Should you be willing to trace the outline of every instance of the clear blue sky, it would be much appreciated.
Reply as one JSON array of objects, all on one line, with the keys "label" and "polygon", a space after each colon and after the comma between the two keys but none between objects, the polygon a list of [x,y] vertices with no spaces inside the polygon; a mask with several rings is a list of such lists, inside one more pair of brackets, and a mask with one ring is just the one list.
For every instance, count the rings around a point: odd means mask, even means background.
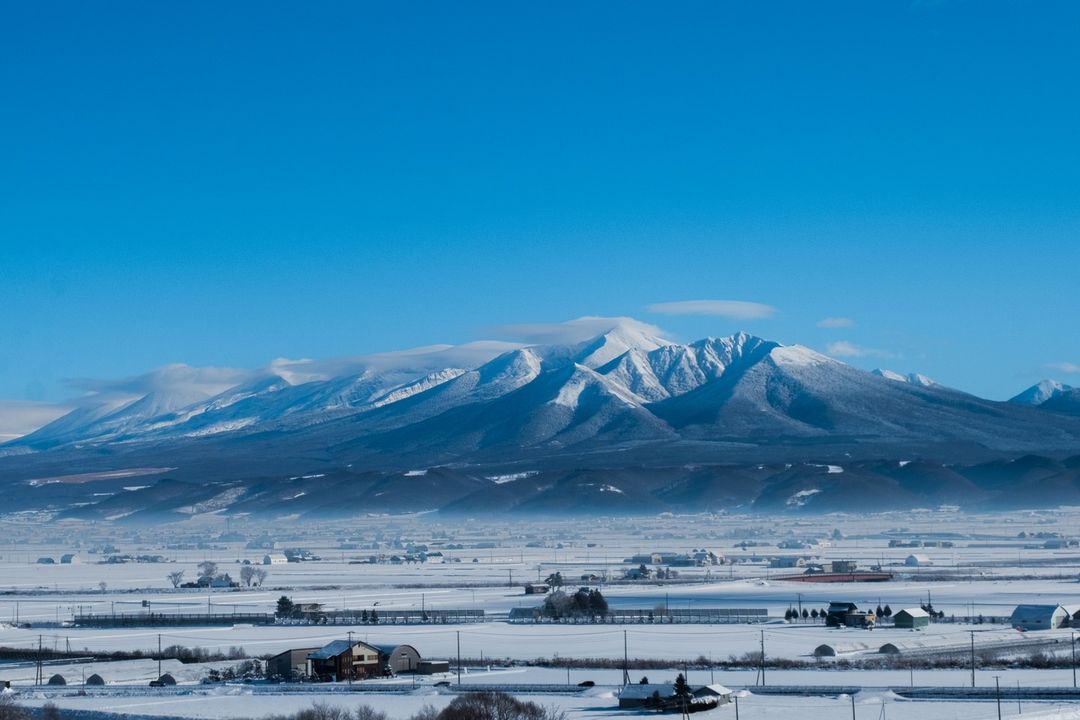
[{"label": "clear blue sky", "polygon": [[[843,358],[859,366],[915,370],[982,396],[1004,398],[1046,375],[1069,381],[1080,362],[1080,52],[1080,2],[683,2],[506,3],[52,2],[6,2],[0,27],[0,400],[59,401],[71,395],[65,378],[123,378],[170,362],[254,368],[276,357],[329,357],[491,336],[495,325],[626,314],[662,326],[683,340],[745,329],[776,340],[849,350]],[[650,314],[649,304],[700,299],[748,300],[777,308],[767,319]],[[817,327],[826,317],[850,319],[848,327]]]}]

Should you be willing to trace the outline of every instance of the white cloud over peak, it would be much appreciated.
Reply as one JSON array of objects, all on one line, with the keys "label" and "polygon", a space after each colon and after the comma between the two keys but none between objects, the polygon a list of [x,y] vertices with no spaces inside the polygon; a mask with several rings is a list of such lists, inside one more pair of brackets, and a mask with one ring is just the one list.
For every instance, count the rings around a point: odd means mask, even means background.
[{"label": "white cloud over peak", "polygon": [[1059,362],[1055,363],[1050,363],[1046,365],[1047,368],[1070,374],[1080,374],[1080,364],[1068,362]]},{"label": "white cloud over peak", "polygon": [[710,316],[723,317],[742,320],[768,318],[777,312],[776,308],[766,304],[754,302],[735,300],[689,300],[671,302],[657,303],[647,306],[647,311],[654,314],[675,315]]},{"label": "white cloud over peak", "polygon": [[844,317],[826,317],[816,323],[817,328],[824,328],[833,329],[840,328],[848,328],[852,327],[856,324],[852,319]]},{"label": "white cloud over peak", "polygon": [[654,325],[640,321],[630,317],[609,317],[587,316],[564,322],[556,323],[534,323],[499,326],[488,329],[492,334],[513,339],[529,344],[570,344],[580,342],[616,330],[631,334],[641,335],[662,340],[666,335],[665,331]]},{"label": "white cloud over peak", "polygon": [[826,348],[826,354],[836,357],[878,357],[885,358],[894,357],[894,354],[884,350],[862,346],[851,342],[842,340],[829,343]]}]

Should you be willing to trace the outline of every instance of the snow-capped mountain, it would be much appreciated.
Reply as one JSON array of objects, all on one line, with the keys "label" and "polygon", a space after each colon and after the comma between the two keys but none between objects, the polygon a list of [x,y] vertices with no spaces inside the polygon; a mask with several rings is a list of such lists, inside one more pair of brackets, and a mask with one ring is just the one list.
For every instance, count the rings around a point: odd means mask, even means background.
[{"label": "snow-capped mountain", "polygon": [[1040,406],[1056,396],[1068,393],[1075,388],[1055,380],[1045,379],[1023,391],[1009,400],[1009,402],[1034,406]]},{"label": "snow-capped mountain", "polygon": [[873,374],[892,381],[901,382],[924,387],[930,387],[937,384],[934,380],[924,375],[917,373],[910,373],[905,375],[888,369],[878,368],[871,371]]},{"label": "snow-capped mountain", "polygon": [[[406,470],[441,466],[458,468],[461,492],[498,486],[497,497],[549,491],[544,473],[576,469],[572,497],[586,498],[597,488],[620,485],[602,479],[602,470],[620,475],[671,468],[669,497],[694,497],[706,492],[693,472],[676,470],[705,464],[744,463],[738,482],[756,483],[756,464],[808,463],[807,467],[843,467],[849,462],[926,460],[971,462],[1035,452],[1064,457],[1080,448],[1080,417],[1045,407],[1074,397],[1059,387],[1039,406],[989,401],[939,385],[922,376],[863,371],[802,346],[783,344],[743,333],[682,344],[662,339],[636,323],[617,320],[591,338],[535,345],[479,344],[462,349],[441,346],[334,363],[281,361],[211,394],[204,383],[186,397],[181,387],[160,388],[114,405],[85,406],[8,446],[20,452],[0,458],[0,475],[13,479],[135,468],[169,468],[172,479],[211,480],[321,476],[336,472],[378,471],[405,483]],[[858,473],[827,472],[829,488],[802,481],[805,473],[817,478],[824,473],[809,469],[790,482],[774,471],[778,507],[794,495],[817,507],[844,483],[857,482]],[[643,497],[630,490],[596,495],[596,502],[633,504]],[[474,466],[495,477],[523,477],[524,481],[499,484],[468,473]],[[961,492],[964,483],[941,471],[942,481]],[[544,508],[560,504],[545,494]],[[462,508],[483,505],[476,497]]]}]

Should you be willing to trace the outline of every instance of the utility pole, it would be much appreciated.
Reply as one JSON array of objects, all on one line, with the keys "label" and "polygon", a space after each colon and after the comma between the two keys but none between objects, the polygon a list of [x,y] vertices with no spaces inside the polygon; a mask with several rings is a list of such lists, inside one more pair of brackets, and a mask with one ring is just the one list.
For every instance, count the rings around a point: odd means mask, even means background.
[{"label": "utility pole", "polygon": [[628,671],[628,650],[627,631],[624,629],[624,656],[623,679],[624,686],[630,684],[630,681]]},{"label": "utility pole", "polygon": [[733,693],[734,700],[735,706],[735,720],[739,720],[738,697],[739,697],[737,693]]},{"label": "utility pole", "polygon": [[970,652],[971,664],[971,685],[973,689],[975,686],[975,652],[974,635],[974,631],[970,631],[971,641],[971,648]]},{"label": "utility pole", "polygon": [[1071,632],[1071,653],[1072,677],[1074,690],[1077,686],[1076,659],[1076,637],[1075,632]]},{"label": "utility pole", "polygon": [[158,643],[157,662],[158,676],[160,680],[162,673],[162,651],[161,634],[159,633],[157,637]]},{"label": "utility pole", "polygon": [[461,685],[461,662],[460,639],[460,631],[456,631],[457,645],[457,682],[459,689]]},{"label": "utility pole", "polygon": [[852,720],[856,720],[856,713],[854,693],[850,695],[852,715]]},{"label": "utility pole", "polygon": [[355,666],[353,651],[354,644],[353,643],[353,631],[348,631],[349,651],[350,665],[348,675],[348,686],[352,684],[353,677]]},{"label": "utility pole", "polygon": [[1000,685],[1000,676],[995,675],[996,701],[997,705],[997,714],[998,720],[1001,720],[1001,708]]},{"label": "utility pole", "polygon": [[764,639],[764,631],[762,630],[760,635],[761,639],[760,643],[761,655],[761,684],[763,688],[766,684],[765,677],[766,665],[766,661]]},{"label": "utility pole", "polygon": [[38,654],[37,658],[36,677],[35,685],[41,685],[43,680],[42,657],[43,648],[42,643],[42,636],[39,634]]}]

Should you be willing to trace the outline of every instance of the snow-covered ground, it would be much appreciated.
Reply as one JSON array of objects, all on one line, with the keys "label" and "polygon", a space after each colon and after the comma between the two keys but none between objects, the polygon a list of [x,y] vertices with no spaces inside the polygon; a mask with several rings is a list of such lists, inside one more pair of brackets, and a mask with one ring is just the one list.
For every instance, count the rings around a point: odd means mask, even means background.
[{"label": "snow-covered ground", "polygon": [[[768,670],[769,684],[904,687],[910,685],[964,686],[971,682],[968,671],[859,671],[812,659],[813,650],[822,643],[839,649],[840,659],[872,656],[884,643],[931,646],[968,643],[973,630],[977,645],[999,637],[1022,637],[1004,624],[937,623],[918,633],[881,626],[872,631],[776,621],[789,608],[824,608],[832,600],[856,602],[861,608],[888,605],[895,611],[929,602],[949,616],[1005,617],[1019,603],[1080,604],[1080,549],[1066,542],[1078,533],[1080,511],[965,516],[952,510],[818,518],[661,517],[515,523],[440,520],[438,517],[360,518],[324,526],[247,526],[235,520],[229,530],[245,539],[276,533],[274,547],[249,548],[234,535],[223,535],[226,521],[213,516],[159,528],[127,528],[81,522],[40,525],[28,518],[0,519],[0,646],[86,651],[153,650],[161,643],[224,652],[237,647],[252,656],[314,646],[347,636],[380,644],[412,643],[424,657],[454,659],[459,639],[463,658],[491,660],[491,672],[469,669],[465,683],[533,686],[592,680],[603,687],[621,683],[621,671],[500,667],[502,660],[622,658],[625,641],[630,657],[676,662],[703,659],[722,660],[757,652],[763,638],[767,656],[815,662],[819,670]],[[318,694],[252,695],[249,687],[196,686],[210,666],[164,661],[162,669],[176,676],[187,694],[141,697],[158,664],[150,659],[114,663],[63,663],[46,667],[76,684],[94,672],[105,678],[111,688],[103,695],[74,696],[75,690],[25,689],[36,673],[33,664],[0,664],[0,675],[40,704],[50,698],[62,706],[223,719],[300,709],[319,699]],[[560,572],[572,589],[584,573],[617,578],[636,564],[626,560],[646,552],[686,553],[706,549],[735,562],[710,567],[680,567],[678,582],[602,583],[601,589],[613,608],[766,608],[773,621],[762,625],[512,625],[504,620],[510,609],[542,603],[542,598],[523,594],[522,583]],[[329,610],[482,609],[497,621],[466,625],[323,625],[86,628],[64,626],[77,613],[219,613],[273,611],[277,598],[287,594],[294,602],[319,603]],[[267,566],[266,587],[214,591],[174,590],[165,575],[183,569],[187,580],[209,559],[236,578],[244,560],[259,563],[265,553],[300,546],[324,558],[320,561]],[[993,705],[984,702],[911,702],[866,691],[856,696],[857,718],[887,716],[922,720],[997,716]],[[880,565],[896,574],[894,581],[879,583],[803,584],[776,579],[802,570],[769,568],[769,558],[797,555],[812,561],[856,560],[861,567]],[[752,695],[742,700],[747,717],[850,717],[850,700]],[[439,705],[450,701],[429,687],[403,694],[327,695],[327,703],[367,702],[402,718],[427,703]],[[1072,686],[1071,670],[979,670],[977,685],[991,687],[996,674],[1004,686]],[[601,686],[592,695],[532,698],[566,708],[572,718],[611,717],[614,700]],[[403,554],[411,542],[443,553],[425,564],[356,564],[372,555]],[[690,682],[714,681],[753,691],[756,672],[690,670]],[[106,553],[90,553],[90,547],[115,544],[117,553],[163,555],[164,563],[99,564]],[[889,547],[889,538],[948,538],[953,547]],[[34,561],[78,551],[82,563],[43,565]],[[1024,716],[1036,717],[1038,712],[1059,713],[1057,704],[1024,703]],[[1057,655],[1070,650],[1070,630],[1041,634],[1059,640]],[[677,671],[633,671],[634,678],[668,679]],[[779,549],[780,540],[810,540],[807,549]],[[904,565],[908,554],[927,555],[922,568]],[[1061,548],[1045,538],[1066,540]]]},{"label": "snow-covered ground", "polygon": [[[51,702],[62,708],[95,710],[126,714],[153,715],[207,719],[247,717],[258,718],[273,714],[291,713],[311,706],[315,703],[351,708],[364,704],[386,712],[391,718],[404,719],[428,705],[441,709],[455,697],[428,687],[402,694],[358,693],[331,695],[254,695],[250,689],[240,687],[218,687],[178,696],[144,697],[107,696],[80,697],[72,693],[32,692],[18,695],[19,702],[33,707]],[[857,693],[854,704],[856,720],[989,720],[998,716],[994,701],[964,702],[907,701],[887,691]],[[851,696],[827,697],[789,697],[748,694],[739,697],[739,718],[804,718],[808,720],[821,720],[852,717]],[[620,711],[614,690],[596,687],[579,695],[523,694],[518,696],[545,706],[563,709],[570,720],[591,720],[643,715],[641,711]],[[1023,702],[1019,709],[1015,702],[1002,702],[1002,717],[1016,717],[1028,720],[1073,720],[1080,717],[1080,710],[1075,703],[1051,702]],[[706,713],[701,717],[735,717],[734,705],[727,705]]]}]

